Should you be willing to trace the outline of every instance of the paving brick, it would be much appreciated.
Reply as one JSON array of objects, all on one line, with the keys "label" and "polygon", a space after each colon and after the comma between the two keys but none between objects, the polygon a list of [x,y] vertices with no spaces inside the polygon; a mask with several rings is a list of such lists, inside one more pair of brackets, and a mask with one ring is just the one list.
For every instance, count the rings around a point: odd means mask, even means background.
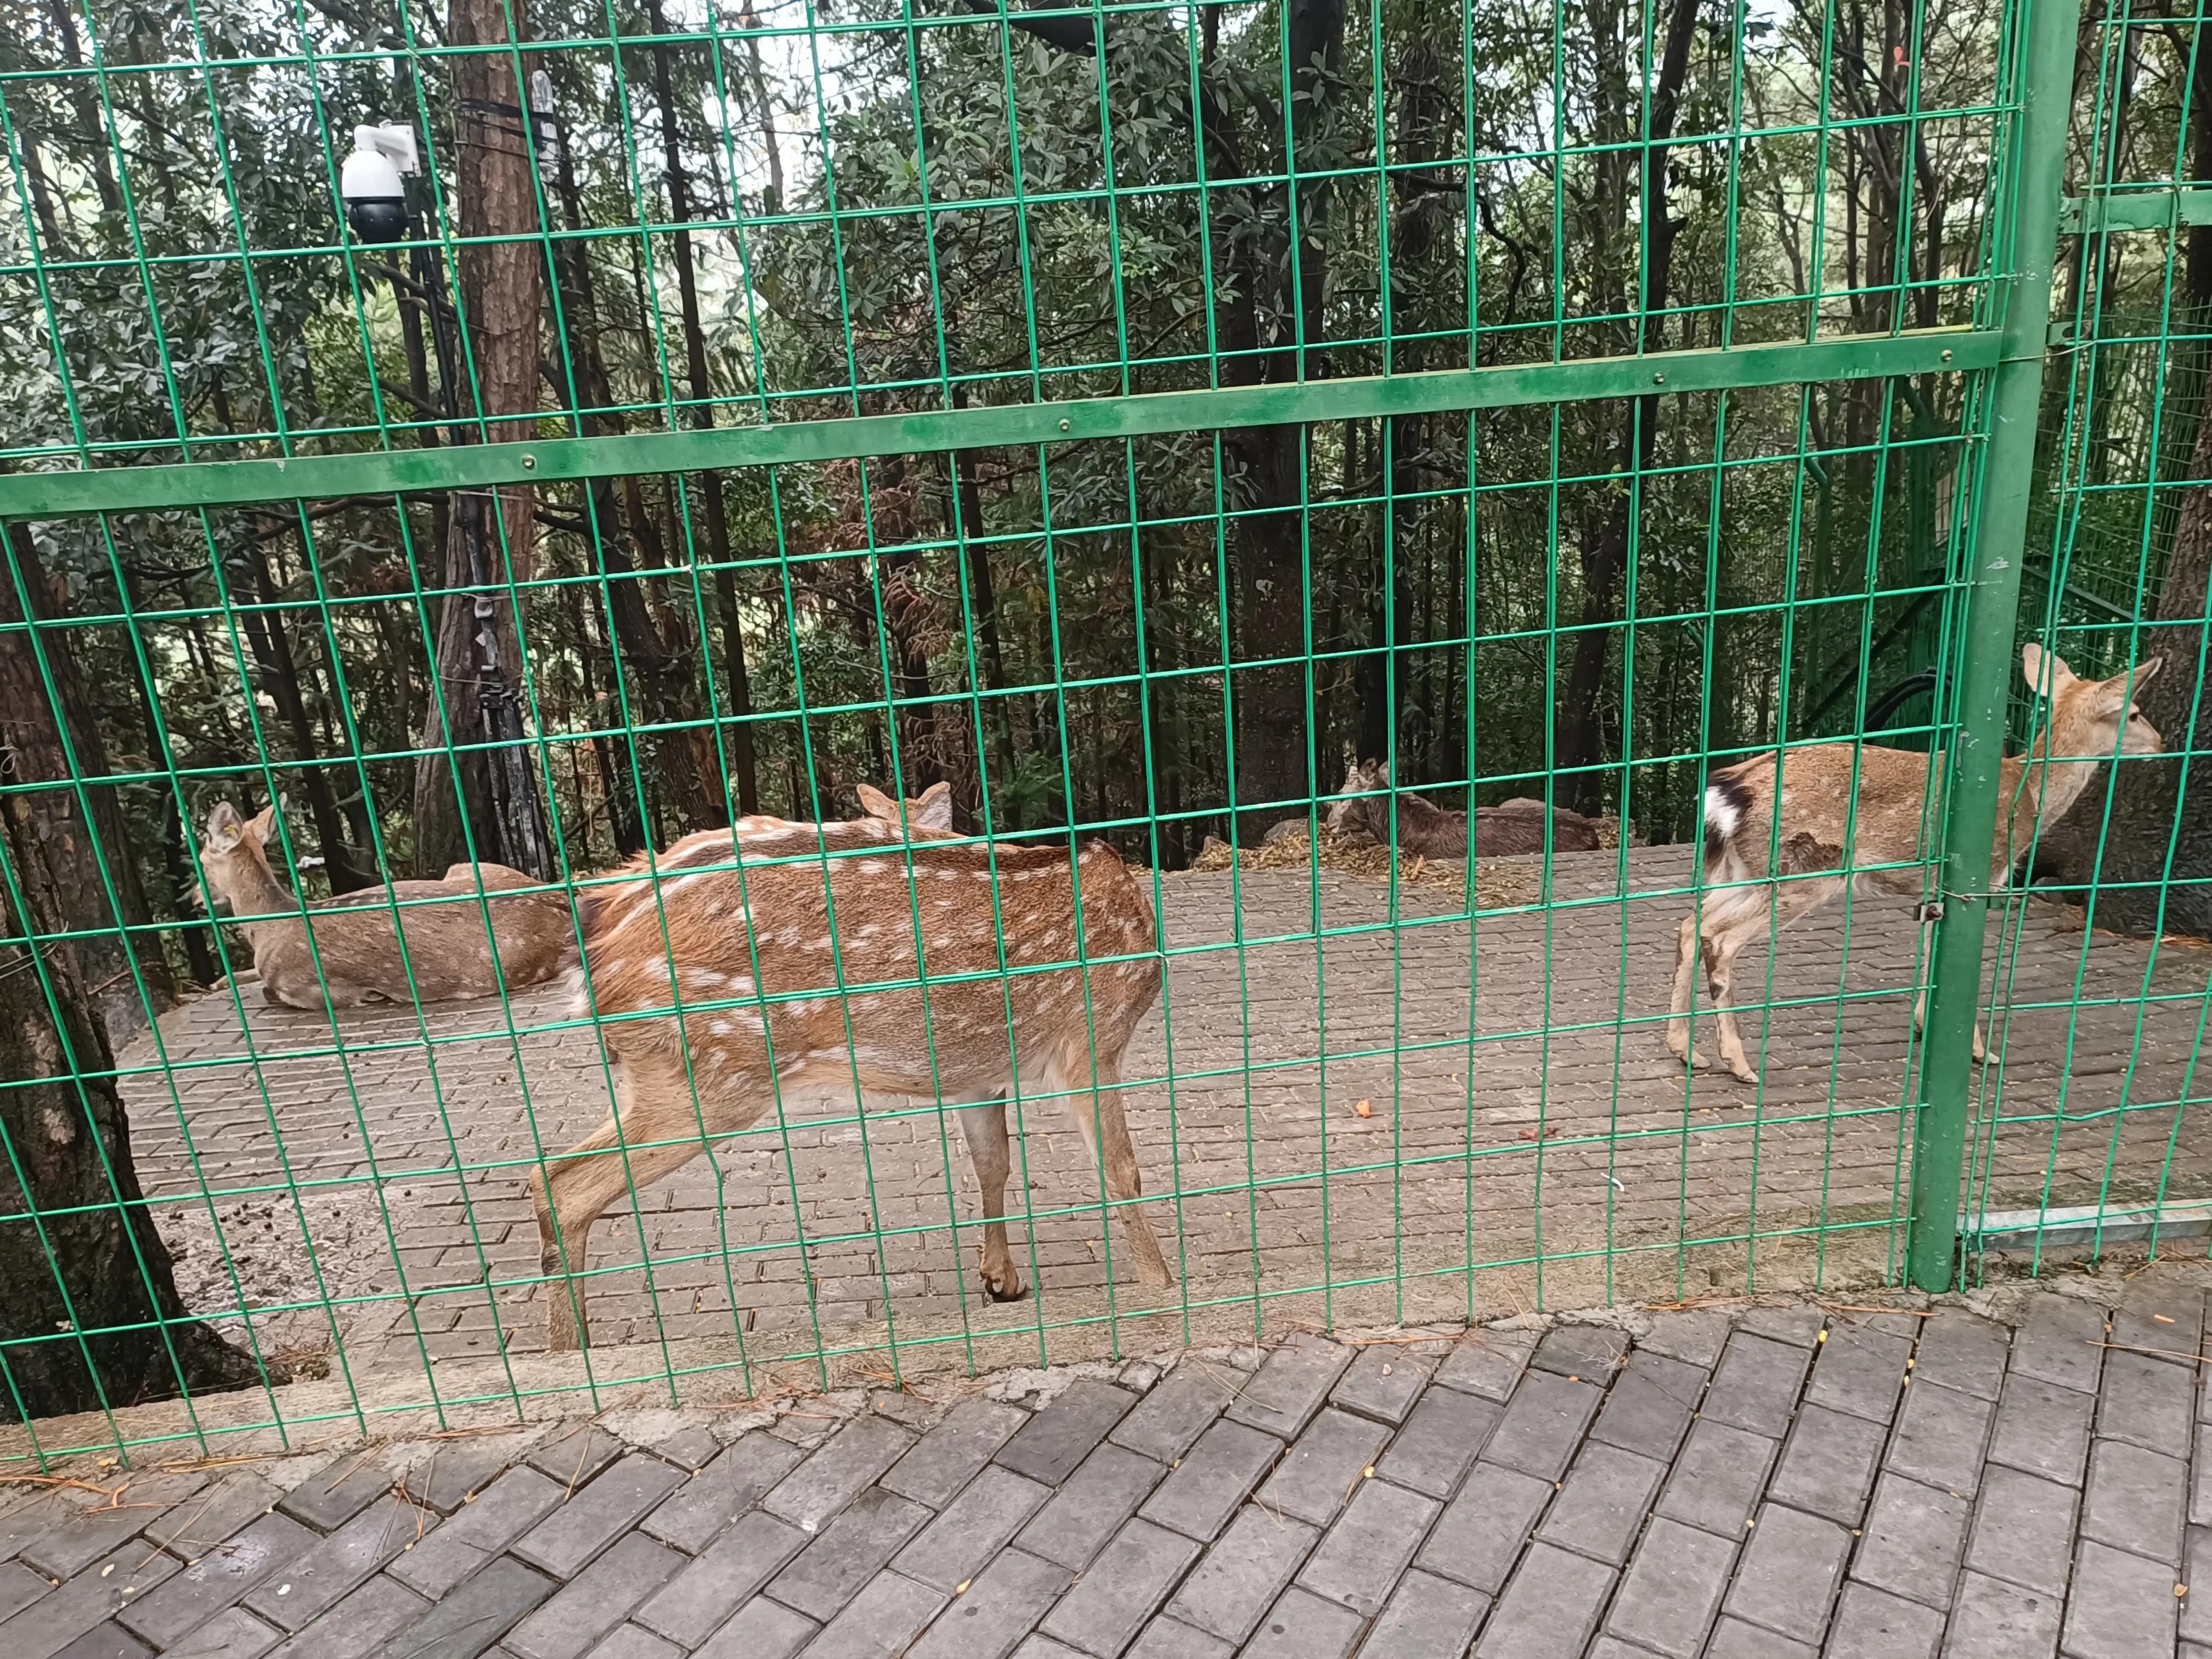
[{"label": "paving brick", "polygon": [[1295,1574],[1321,1535],[1320,1529],[1251,1505],[1243,1509],[1188,1576],[1167,1608],[1169,1614],[1236,1644],[1244,1641]]},{"label": "paving brick", "polygon": [[388,1494],[313,1545],[244,1599],[248,1608],[286,1633],[297,1631],[344,1598],[438,1523],[432,1512]]},{"label": "paving brick", "polygon": [[283,1640],[286,1633],[240,1607],[233,1606],[163,1651],[175,1659],[258,1659]]},{"label": "paving brick", "polygon": [[[732,1614],[698,1650],[695,1659],[790,1659],[805,1648],[820,1627],[814,1621],[764,1595],[756,1595]],[[661,1639],[633,1625],[623,1628],[637,1632],[647,1641],[659,1643]],[[682,1650],[671,1644],[663,1644],[671,1658]]]},{"label": "paving brick", "polygon": [[769,1580],[808,1541],[807,1534],[788,1523],[755,1510],[739,1519],[636,1610],[632,1621],[686,1648],[696,1647]]},{"label": "paving brick", "polygon": [[1839,1322],[1830,1328],[1819,1347],[1803,1401],[1881,1423],[1888,1422],[1897,1409],[1913,1346],[1910,1340]]},{"label": "paving brick", "polygon": [[1606,1385],[1626,1358],[1630,1346],[1628,1335],[1616,1328],[1571,1322],[1555,1327],[1540,1339],[1529,1361],[1533,1367]]},{"label": "paving brick", "polygon": [[505,1633],[558,1589],[553,1580],[510,1557],[502,1554],[445,1597],[434,1602],[422,1616],[389,1640],[383,1653],[408,1659],[473,1659],[501,1641]]},{"label": "paving brick", "polygon": [[144,1528],[146,1539],[191,1563],[271,1510],[283,1495],[263,1477],[251,1472],[232,1475],[159,1516]]},{"label": "paving brick", "polygon": [[2212,1525],[2212,1424],[2200,1422],[2197,1428],[2196,1453],[2192,1461],[2192,1477],[2188,1518],[2192,1525]]},{"label": "paving brick", "polygon": [[1443,1388],[1430,1389],[1393,1438],[1378,1467],[1378,1474],[1400,1484],[1443,1499],[1450,1497],[1482,1452],[1504,1410],[1500,1405],[1480,1395]]},{"label": "paving brick", "polygon": [[634,1452],[607,1468],[512,1547],[514,1555],[564,1580],[580,1571],[622,1534],[630,1529],[685,1480],[682,1473],[648,1454]]},{"label": "paving brick", "polygon": [[1484,1462],[1480,1462],[1439,1520],[1416,1560],[1419,1565],[1493,1595],[1500,1591],[1554,1491],[1552,1483]]},{"label": "paving brick", "polygon": [[9,1562],[0,1565],[0,1623],[4,1621],[51,1590],[54,1585],[47,1577],[17,1562]]},{"label": "paving brick", "polygon": [[[951,1505],[933,1521],[924,1513],[925,1529],[896,1558],[897,1569],[908,1576],[949,1591],[979,1573],[991,1559],[1053,1496],[1050,1488],[1002,1468],[992,1467],[979,1475]],[[1093,1455],[1147,1463],[1156,1479],[1159,1467],[1115,1449],[1102,1448]],[[1142,1492],[1131,1497],[1115,1519],[1115,1526],[1133,1510]]]},{"label": "paving brick", "polygon": [[88,1503],[100,1501],[77,1492],[60,1489],[42,1489],[26,1498],[6,1487],[0,1487],[0,1560],[13,1559],[23,1547],[65,1523]]},{"label": "paving brick", "polygon": [[803,1458],[801,1451],[777,1437],[757,1431],[744,1436],[664,1499],[641,1524],[643,1531],[690,1554],[697,1554],[732,1520],[756,1503]]},{"label": "paving brick", "polygon": [[1696,1424],[1661,1493],[1656,1511],[1733,1540],[1741,1539],[1778,1449],[1775,1441],[1724,1425],[1701,1419]]},{"label": "paving brick", "polygon": [[116,1503],[95,1499],[79,1508],[60,1511],[58,1523],[30,1538],[21,1548],[21,1560],[50,1580],[66,1579],[152,1528],[179,1508],[193,1503],[208,1483],[204,1474],[137,1475],[121,1486]]},{"label": "paving brick", "polygon": [[1415,1406],[1436,1366],[1437,1360],[1412,1352],[1407,1346],[1384,1343],[1362,1347],[1328,1397],[1334,1404],[1394,1425],[1402,1424]]},{"label": "paving brick", "polygon": [[2163,1350],[2172,1357],[2160,1362],[2181,1368],[2194,1380],[2202,1346],[2205,1293],[2201,1286],[2181,1284],[2163,1277],[2134,1280],[2126,1286],[2112,1312],[2110,1341],[2133,1347]]},{"label": "paving brick", "polygon": [[2179,1460],[2100,1437],[2094,1448],[2081,1511],[2081,1536],[2178,1566],[2181,1558],[2187,1495],[2187,1467]]},{"label": "paving brick", "polygon": [[721,1449],[711,1431],[701,1425],[680,1429],[677,1433],[653,1443],[649,1449],[687,1474],[696,1474],[718,1455]]},{"label": "paving brick", "polygon": [[805,1650],[810,1659],[893,1659],[905,1653],[918,1635],[937,1614],[948,1599],[944,1593],[889,1571],[878,1575],[833,1621],[825,1627]]},{"label": "paving brick", "polygon": [[1276,1349],[1242,1389],[1225,1413],[1231,1419],[1287,1440],[1299,1434],[1320,1407],[1352,1358],[1352,1351],[1324,1339],[1298,1335]]},{"label": "paving brick", "polygon": [[[1073,1580],[1068,1570],[1017,1549],[1004,1550],[936,1620],[912,1650],[908,1659],[1003,1659],[1026,1637]],[[732,1654],[730,1659],[747,1659],[744,1654]]]},{"label": "paving brick", "polygon": [[1242,1650],[1245,1659],[1346,1659],[1357,1643],[1363,1620],[1349,1610],[1295,1587],[1285,1593],[1270,1613],[1253,1641]]},{"label": "paving brick", "polygon": [[245,1596],[270,1574],[285,1567],[317,1542],[319,1534],[286,1516],[269,1514],[239,1533],[221,1549],[210,1552],[161,1587],[139,1596],[117,1614],[118,1622],[159,1649],[169,1646],[192,1629]]},{"label": "paving brick", "polygon": [[987,1401],[968,1401],[956,1406],[905,1453],[879,1483],[890,1491],[937,1510],[950,1503],[1029,1419],[1018,1407]]},{"label": "paving brick", "polygon": [[2063,1598],[2047,1592],[2028,1591],[1971,1571],[1962,1575],[1949,1620],[1944,1659],[2052,1659],[2057,1650]]},{"label": "paving brick", "polygon": [[1817,1645],[1821,1639],[1852,1540],[1850,1532],[1834,1523],[1771,1504],[1762,1506],[1723,1603],[1724,1612],[1788,1637]]},{"label": "paving brick", "polygon": [[1945,1627],[1945,1613],[1856,1582],[1846,1583],[1824,1653],[1824,1659],[1936,1659]]},{"label": "paving brick", "polygon": [[2179,1618],[2179,1635],[2185,1643],[2192,1641],[2212,1646],[2212,1528],[2191,1527],[2185,1546],[2185,1570],[2179,1580],[2194,1587],[2183,1601]]},{"label": "paving brick", "polygon": [[1502,1403],[1510,1398],[1528,1362],[1536,1340],[1532,1334],[1480,1329],[1469,1331],[1448,1355],[1435,1374],[1436,1382]]},{"label": "paving brick", "polygon": [[1715,1309],[1692,1309],[1657,1313],[1650,1317],[1649,1328],[1638,1340],[1638,1351],[1660,1354],[1702,1371],[1709,1371],[1717,1364],[1732,1328],[1728,1314]]},{"label": "paving brick", "polygon": [[1705,1659],[1821,1659],[1816,1647],[1791,1640],[1745,1621],[1723,1616],[1715,1626],[1713,1637],[1705,1651]]},{"label": "paving brick", "polygon": [[1146,1499],[1168,1471],[1164,1464],[1110,1442],[1097,1448],[1069,1480],[1042,1503],[1022,1510],[1024,1519],[1036,1510],[1021,1535],[1022,1547],[1073,1571],[1080,1571]]},{"label": "paving brick", "polygon": [[1588,1445],[1579,1454],[1537,1532],[1538,1538],[1618,1566],[1625,1563],[1668,1467],[1664,1463],[1610,1446]]},{"label": "paving brick", "polygon": [[1067,1477],[1138,1401],[1130,1392],[1094,1379],[1079,1377],[1047,1407],[1030,1419],[996,1454],[996,1462],[1032,1480],[1053,1486]]},{"label": "paving brick", "polygon": [[1109,1434],[1109,1441],[1164,1462],[1172,1462],[1185,1453],[1233,1399],[1237,1382],[1213,1372],[1206,1362],[1187,1358],[1167,1378],[1157,1384]]},{"label": "paving brick", "polygon": [[132,1540],[101,1562],[96,1562],[37,1599],[0,1626],[0,1650],[9,1659],[49,1659],[98,1624],[102,1624],[182,1570],[176,1558],[148,1550],[143,1540]]},{"label": "paving brick", "polygon": [[1296,1581],[1304,1588],[1350,1607],[1365,1619],[1378,1614],[1397,1579],[1420,1546],[1442,1507],[1438,1501],[1382,1480],[1364,1480],[1352,1503],[1310,1557]]},{"label": "paving brick", "polygon": [[275,1650],[276,1659],[361,1659],[379,1647],[388,1635],[418,1619],[430,1603],[386,1573],[371,1578]]},{"label": "paving brick", "polygon": [[1226,1643],[1164,1615],[1155,1618],[1143,1631],[1127,1653],[1127,1659],[1229,1659],[1235,1650]]},{"label": "paving brick", "polygon": [[1386,1426],[1335,1408],[1322,1411],[1284,1454],[1257,1496],[1260,1504],[1322,1526],[1329,1522],[1350,1499],[1366,1468],[1373,1464],[1390,1437]]},{"label": "paving brick", "polygon": [[684,1554],[634,1532],[623,1538],[528,1617],[507,1638],[503,1646],[520,1659],[578,1659],[629,1615],[645,1600],[688,1564]]},{"label": "paving brick", "polygon": [[1905,1405],[1889,1448],[1886,1468],[1970,1498],[1978,1490],[1995,1409],[1992,1402],[1982,1397],[1917,1381],[1905,1391]]},{"label": "paving brick", "polygon": [[1405,1573],[1360,1650],[1362,1659],[1461,1659],[1492,1602],[1487,1595],[1448,1579],[1418,1571]]},{"label": "paving brick", "polygon": [[1990,1468],[1974,1516],[1966,1560],[1968,1571],[2055,1597],[2063,1597],[2071,1560],[2079,1493],[2072,1487],[2002,1467]]},{"label": "paving brick", "polygon": [[1736,1319],[1738,1331],[1811,1351],[1818,1345],[1820,1332],[1829,1322],[1824,1311],[1816,1304],[1800,1303],[1756,1304],[1744,1308]]},{"label": "paving brick", "polygon": [[2085,1476],[2094,1397],[2053,1382],[2014,1374],[2007,1377],[1992,1432],[1989,1461],[2079,1486]]},{"label": "paving brick", "polygon": [[340,1456],[310,1475],[284,1496],[278,1505],[279,1510],[324,1532],[334,1531],[392,1489],[394,1476],[380,1455],[356,1451]]},{"label": "paving brick", "polygon": [[915,1437],[887,1419],[870,1413],[854,1419],[761,1498],[761,1508],[805,1532],[816,1532],[860,1492],[874,1483],[915,1443]]},{"label": "paving brick", "polygon": [[2104,1351],[2094,1345],[2106,1340],[2104,1310],[2082,1299],[2040,1291],[2031,1293],[2014,1338],[2008,1365],[2009,1376],[2025,1376],[2093,1395],[2097,1391]]},{"label": "paving brick", "polygon": [[1631,1354],[1613,1378],[1605,1404],[1590,1431],[1591,1438],[1662,1461],[1671,1460],[1679,1449],[1698,1405],[1708,1374],[1703,1370],[1640,1348]]},{"label": "paving brick", "polygon": [[1696,1659],[1715,1620],[1737,1550],[1734,1543],[1675,1521],[1655,1519],[1639,1543],[1609,1612],[1606,1627],[1611,1633],[1669,1659]]},{"label": "paving brick", "polygon": [[2062,1632],[2062,1649],[2072,1659],[2137,1659],[2172,1650],[2179,1602],[2172,1568],[2088,1540],[2079,1546]]},{"label": "paving brick", "polygon": [[1031,1634],[1017,1651],[1014,1659],[1080,1659],[1080,1650],[1040,1634]]},{"label": "paving brick", "polygon": [[1778,1440],[1787,1431],[1811,1355],[1803,1349],[1739,1330],[1731,1339],[1708,1386],[1700,1410],[1703,1419]]},{"label": "paving brick", "polygon": [[73,1641],[57,1656],[57,1659],[146,1659],[155,1650],[113,1621],[106,1621]]},{"label": "paving brick", "polygon": [[465,1437],[434,1443],[428,1457],[404,1475],[409,1497],[443,1515],[451,1515],[465,1501],[489,1486],[513,1461],[518,1443],[514,1435]]},{"label": "paving brick", "polygon": [[1603,1390],[1595,1384],[1533,1369],[1525,1373],[1483,1454],[1486,1460],[1550,1480],[1559,1480],[1603,1398]]},{"label": "paving brick", "polygon": [[[768,1593],[778,1601],[826,1624],[931,1520],[931,1512],[923,1506],[872,1486],[854,1500],[769,1583]],[[973,1574],[1014,1529],[1011,1524],[1002,1533],[994,1528],[987,1547],[968,1558],[966,1568],[938,1587],[947,1590]],[[989,1524],[981,1510],[970,1509],[970,1524]],[[1028,1483],[1040,1502],[1042,1489]]]},{"label": "paving brick", "polygon": [[1200,1552],[1200,1546],[1181,1534],[1139,1517],[1131,1521],[1044,1620],[1043,1632],[1103,1659],[1115,1659],[1164,1602]]},{"label": "paving brick", "polygon": [[1946,1605],[1961,1556],[1972,1505],[1966,1498],[1887,1474],[1878,1485],[1852,1569],[1852,1576],[1877,1588],[1939,1607]]},{"label": "paving brick", "polygon": [[2195,1413],[2196,1376],[2165,1360],[2132,1353],[2117,1352],[2107,1354],[2097,1415],[2096,1431],[2102,1437],[2128,1442],[2155,1452],[2185,1458],[2191,1448]]},{"label": "paving brick", "polygon": [[433,1601],[441,1596],[550,1513],[561,1501],[563,1487],[532,1468],[516,1468],[500,1478],[387,1570],[393,1577]]},{"label": "paving brick", "polygon": [[570,1492],[584,1486],[624,1454],[625,1448],[619,1439],[593,1424],[586,1424],[555,1436],[532,1450],[525,1462]]},{"label": "paving brick", "polygon": [[1767,1494],[1777,1500],[1853,1528],[1863,1516],[1887,1433],[1884,1425],[1817,1406],[1801,1408]]},{"label": "paving brick", "polygon": [[682,1649],[633,1625],[625,1623],[609,1634],[589,1655],[587,1659],[681,1659]]},{"label": "paving brick", "polygon": [[1932,1382],[1993,1401],[2002,1389],[2011,1334],[2004,1326],[1955,1308],[1945,1310],[1924,1322],[1916,1352],[1913,1374],[1916,1383]]},{"label": "paving brick", "polygon": [[1474,1652],[1476,1659],[1550,1659],[1551,1656],[1580,1654],[1589,1640],[1616,1576],[1612,1570],[1581,1556],[1540,1543],[1531,1545],[1486,1622]]},{"label": "paving brick", "polygon": [[1242,1424],[1224,1419],[1209,1428],[1177,1468],[1157,1488],[1139,1511],[1144,1519],[1175,1528],[1202,1541],[1212,1539],[1258,1485],[1283,1449],[1280,1440]]}]

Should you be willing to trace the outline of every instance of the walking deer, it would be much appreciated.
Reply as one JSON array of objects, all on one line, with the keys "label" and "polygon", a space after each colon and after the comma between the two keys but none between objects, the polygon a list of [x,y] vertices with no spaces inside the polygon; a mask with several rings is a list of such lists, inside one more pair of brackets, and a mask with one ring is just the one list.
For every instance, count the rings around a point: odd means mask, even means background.
[{"label": "walking deer", "polygon": [[1148,1221],[1118,1086],[1127,1044],[1160,991],[1153,914],[1142,883],[1109,847],[1093,842],[1079,852],[957,841],[950,830],[950,791],[902,803],[868,790],[868,818],[818,824],[757,817],[683,839],[650,862],[641,857],[583,898],[580,1012],[597,1013],[613,1078],[614,1115],[532,1180],[548,1289],[549,1346],[558,1352],[589,1344],[582,1273],[591,1226],[627,1188],[643,1189],[797,1094],[930,1097],[957,1109],[981,1194],[981,1283],[991,1299],[1013,1301],[1026,1293],[1007,1249],[1005,1194],[1010,1164],[1005,1097],[1012,1088],[1063,1094],[1117,1207],[1139,1278],[1156,1287],[1174,1282]]},{"label": "walking deer", "polygon": [[[1927,794],[1941,775],[1941,756],[1838,742],[1792,750],[1784,758],[1777,830],[1774,756],[1758,757],[1712,773],[1704,802],[1705,880],[1712,890],[1680,925],[1668,1048],[1692,1067],[1704,1064],[1689,1040],[1695,966],[1701,955],[1715,1011],[1721,1058],[1737,1079],[1756,1083],[1730,1004],[1735,960],[1743,947],[1825,905],[1847,890],[1917,898],[1923,896],[1922,842]],[[2106,756],[2159,753],[2162,738],[2134,706],[2133,696],[2160,666],[2156,659],[2103,682],[2078,679],[2063,661],[2030,643],[2022,652],[2022,666],[2030,685],[2049,692],[2045,729],[2027,756],[2002,760],[2001,817],[1990,864],[1992,890],[2008,884],[2013,862],[2075,801]],[[1923,905],[1923,948],[1935,919],[1934,907]],[[1925,1018],[1924,991],[1914,1007],[1916,1030]],[[1978,1025],[1972,1051],[1978,1060],[1986,1050]],[[1857,775],[1856,822],[1852,815],[1854,758]]]},{"label": "walking deer", "polygon": [[[1596,850],[1600,844],[1595,823],[1566,808],[1547,808],[1542,801],[1522,798],[1491,808],[1477,808],[1472,817],[1441,808],[1410,790],[1396,796],[1397,845],[1403,854],[1431,859],[1465,860],[1472,827],[1476,857],[1540,854],[1545,848],[1546,815],[1551,817],[1551,846],[1555,852]],[[1384,762],[1353,762],[1348,769],[1344,793],[1327,814],[1327,827],[1338,835],[1362,832],[1387,845],[1391,833],[1390,773]]]},{"label": "walking deer", "polygon": [[[454,864],[439,880],[402,880],[301,904],[272,872],[266,848],[275,828],[276,805],[244,821],[228,801],[217,803],[208,817],[200,857],[210,890],[243,925],[265,1000],[300,1008],[350,1007],[374,1000],[424,1002],[486,996],[554,978],[573,952],[574,932],[567,901],[558,891],[512,892],[538,884],[522,872],[498,864]],[[397,931],[391,900],[403,900]],[[487,941],[484,912],[490,917],[492,939]],[[485,896],[483,911],[476,902],[480,886]]]}]

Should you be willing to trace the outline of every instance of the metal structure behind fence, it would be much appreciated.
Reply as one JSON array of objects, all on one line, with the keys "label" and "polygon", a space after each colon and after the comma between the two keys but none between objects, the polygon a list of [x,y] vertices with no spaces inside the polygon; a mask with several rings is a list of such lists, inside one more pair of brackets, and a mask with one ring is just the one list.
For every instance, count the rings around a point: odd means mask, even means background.
[{"label": "metal structure behind fence", "polygon": [[2198,21],[2028,0],[1936,0],[1884,21],[1834,5],[989,4],[253,5],[158,20],[88,2],[39,19],[0,74],[10,201],[0,216],[0,509],[10,557],[0,606],[1,1367],[20,1461],[413,1412],[595,1401],[641,1382],[688,1399],[1279,1330],[1879,1278],[1948,1287],[2000,1246],[2087,1243],[2201,1223],[2208,864],[2196,744],[2206,633],[2212,151]]}]

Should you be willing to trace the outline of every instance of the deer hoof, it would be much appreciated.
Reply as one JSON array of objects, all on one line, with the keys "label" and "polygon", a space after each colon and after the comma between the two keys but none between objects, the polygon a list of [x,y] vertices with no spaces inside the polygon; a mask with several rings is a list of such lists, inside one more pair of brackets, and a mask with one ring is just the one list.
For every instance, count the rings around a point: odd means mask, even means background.
[{"label": "deer hoof", "polygon": [[1736,1080],[1749,1085],[1757,1085],[1760,1081],[1760,1074],[1746,1063],[1735,1062],[1729,1066],[1730,1073]]},{"label": "deer hoof", "polygon": [[1000,1304],[1016,1303],[1026,1299],[1027,1288],[1018,1277],[1010,1273],[996,1280],[988,1273],[981,1276],[982,1287],[988,1301]]}]

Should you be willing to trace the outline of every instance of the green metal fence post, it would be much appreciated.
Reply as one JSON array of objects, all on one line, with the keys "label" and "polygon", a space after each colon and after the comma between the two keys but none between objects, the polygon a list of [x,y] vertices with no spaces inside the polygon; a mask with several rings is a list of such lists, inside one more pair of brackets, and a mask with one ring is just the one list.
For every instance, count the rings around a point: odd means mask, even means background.
[{"label": "green metal fence post", "polygon": [[2078,6],[2074,0],[2024,0],[2020,55],[2014,73],[2017,93],[1999,205],[2009,224],[2010,277],[2004,285],[2001,356],[1988,387],[1989,418],[1964,615],[1956,734],[1945,764],[1941,918],[1932,961],[1911,1184],[1908,1272],[1912,1284],[1934,1291],[1949,1288],[1955,1275],[1966,1136],[1973,1076],[1972,1047],[1989,908],[1990,857],[1994,845],[2023,556],[2032,485],[2070,105]]}]

